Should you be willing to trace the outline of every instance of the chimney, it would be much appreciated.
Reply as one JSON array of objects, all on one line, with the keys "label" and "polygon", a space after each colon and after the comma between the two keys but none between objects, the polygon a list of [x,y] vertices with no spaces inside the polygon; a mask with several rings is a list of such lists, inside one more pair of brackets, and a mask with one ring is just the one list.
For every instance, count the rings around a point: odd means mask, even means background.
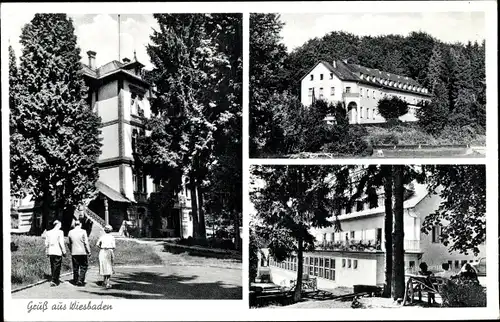
[{"label": "chimney", "polygon": [[337,68],[336,60],[333,60],[333,68],[337,69],[335,68]]},{"label": "chimney", "polygon": [[130,62],[131,60],[128,58],[123,58],[122,62],[123,60],[123,64],[124,62],[126,64]]},{"label": "chimney", "polygon": [[96,52],[90,50],[88,51],[87,52],[88,57],[89,61],[88,64],[91,69],[95,69],[96,68],[95,63]]}]

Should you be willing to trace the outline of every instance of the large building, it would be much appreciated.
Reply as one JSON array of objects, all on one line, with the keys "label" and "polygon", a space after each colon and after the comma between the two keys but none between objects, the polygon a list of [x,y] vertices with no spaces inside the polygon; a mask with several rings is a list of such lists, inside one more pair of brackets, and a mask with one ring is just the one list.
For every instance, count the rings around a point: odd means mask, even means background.
[{"label": "large building", "polygon": [[[384,285],[385,259],[384,218],[385,214],[383,194],[379,194],[378,206],[371,209],[361,196],[352,209],[344,209],[339,217],[342,232],[336,232],[333,227],[311,230],[316,239],[315,251],[304,252],[304,259],[303,270],[304,274],[317,279],[318,288],[329,289],[341,286],[348,287],[358,284],[380,286]],[[425,185],[414,183],[408,191],[410,195],[404,202],[404,243],[405,255],[404,264],[406,273],[416,273],[420,263],[426,262],[432,271],[440,271],[442,263],[449,263],[452,271],[457,271],[466,263],[476,263],[480,258],[485,256],[485,245],[480,245],[480,252],[478,256],[461,254],[457,252],[450,252],[448,247],[441,243],[439,237],[439,226],[433,227],[431,233],[425,234],[421,232],[422,223],[427,215],[434,212],[439,206],[441,202],[439,195],[428,193]],[[297,257],[294,256],[281,263],[269,258],[269,266],[272,281],[276,284],[289,285],[290,281],[296,279],[297,269]]]},{"label": "large building", "polygon": [[[101,118],[101,154],[98,160],[99,172],[99,180],[96,185],[99,197],[86,201],[86,212],[97,222],[103,225],[110,224],[117,233],[126,220],[136,231],[137,236],[149,236],[152,231],[153,220],[148,201],[152,194],[161,194],[159,185],[155,185],[150,177],[144,175],[136,165],[134,158],[137,136],[146,133],[145,122],[151,115],[149,99],[154,95],[151,85],[143,79],[143,65],[136,58],[134,52],[134,60],[125,58],[121,61],[114,60],[98,68],[95,63],[96,52],[88,51],[88,64],[83,64],[82,72],[89,90],[87,99],[88,103]],[[192,223],[190,201],[191,195],[187,188],[177,195],[167,195],[166,198],[173,198],[171,206],[163,211],[157,227],[165,236],[178,237],[187,237],[192,235]],[[29,197],[21,201],[17,200],[14,207],[20,215],[17,229],[13,229],[14,233],[29,230],[34,211],[34,204]]]},{"label": "large building", "polygon": [[301,101],[303,105],[308,106],[312,104],[313,100],[323,100],[334,103],[341,102],[345,104],[351,124],[381,123],[386,121],[378,112],[377,105],[380,98],[395,96],[406,101],[409,106],[409,112],[399,119],[406,122],[416,121],[417,104],[421,101],[429,100],[431,96],[428,90],[411,78],[370,68],[340,60],[334,60],[331,62],[321,61],[315,64],[301,79]]}]

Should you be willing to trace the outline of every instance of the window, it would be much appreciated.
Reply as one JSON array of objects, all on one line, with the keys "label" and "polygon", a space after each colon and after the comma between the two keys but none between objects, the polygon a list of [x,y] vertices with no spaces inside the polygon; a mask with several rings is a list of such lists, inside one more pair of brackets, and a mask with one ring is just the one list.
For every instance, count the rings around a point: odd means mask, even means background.
[{"label": "window", "polygon": [[409,267],[411,268],[415,267],[415,261],[409,261]]},{"label": "window", "polygon": [[467,262],[467,260],[462,260],[460,264],[460,267],[463,267]]},{"label": "window", "polygon": [[320,74],[320,80],[323,80],[323,74]]},{"label": "window", "polygon": [[330,80],[333,79],[333,73],[330,73]]},{"label": "window", "polygon": [[360,97],[363,97],[363,90],[364,89],[360,88]]},{"label": "window", "polygon": [[435,243],[439,243],[439,228],[441,227],[437,226],[433,226],[432,229],[432,242]]},{"label": "window", "polygon": [[309,88],[308,91],[308,96],[311,97],[312,97],[313,93],[313,88]]},{"label": "window", "polygon": [[342,259],[342,267],[345,268],[346,266],[346,259]]},{"label": "window", "polygon": [[357,269],[358,265],[358,260],[354,260],[353,263],[353,268],[356,269]]},{"label": "window", "polygon": [[460,260],[455,260],[455,269],[459,269],[460,268],[459,261]]},{"label": "window", "polygon": [[374,108],[373,111],[372,116],[375,121],[375,115],[376,111]]},{"label": "window", "polygon": [[333,96],[335,95],[335,87],[331,87],[331,91],[330,95]]},{"label": "window", "polygon": [[350,93],[351,91],[351,87],[346,87],[345,89],[345,93]]},{"label": "window", "polygon": [[450,270],[453,266],[453,261],[451,260],[449,260],[448,263]]},{"label": "window", "polygon": [[350,234],[350,238],[353,239],[355,238],[355,231],[351,231]]},{"label": "window", "polygon": [[357,201],[356,204],[356,211],[363,211],[364,209],[364,205],[363,201]]},{"label": "window", "polygon": [[348,268],[351,268],[352,266],[352,262],[350,258],[349,260],[348,258],[347,263]]},{"label": "window", "polygon": [[310,76],[310,80],[313,81],[314,80],[314,76],[312,73]]},{"label": "window", "polygon": [[332,243],[333,242],[335,241],[335,233],[332,233],[331,236]]},{"label": "window", "polygon": [[360,118],[363,118],[363,107],[360,107]]},{"label": "window", "polygon": [[373,98],[375,98],[375,90],[373,90]]},{"label": "window", "polygon": [[322,99],[323,97],[323,88],[321,88],[323,87],[319,88],[319,98]]}]

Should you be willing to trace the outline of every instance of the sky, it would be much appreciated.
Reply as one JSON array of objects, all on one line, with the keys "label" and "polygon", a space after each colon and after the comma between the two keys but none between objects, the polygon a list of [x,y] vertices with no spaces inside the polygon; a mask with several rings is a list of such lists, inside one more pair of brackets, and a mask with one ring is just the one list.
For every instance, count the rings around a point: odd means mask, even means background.
[{"label": "sky", "polygon": [[[117,14],[92,14],[78,15],[70,14],[69,17],[73,19],[78,45],[81,50],[82,62],[87,64],[88,60],[87,51],[92,50],[96,52],[96,65],[99,66],[103,65],[114,59],[118,60],[118,25]],[[121,23],[121,42],[120,46],[122,59],[126,57],[132,59],[134,54],[134,50],[136,50],[137,59],[144,64],[146,69],[151,69],[152,67],[145,48],[153,29],[158,26],[152,14],[143,14],[131,15],[127,14],[120,17]],[[14,16],[9,17],[9,22],[7,32],[10,43],[14,49],[18,60],[21,55],[22,46],[19,42],[19,38],[23,26],[33,18],[33,14],[25,14],[22,12],[15,12]],[[4,35],[4,31],[2,31],[2,38]]]},{"label": "sky", "polygon": [[423,31],[442,41],[450,43],[459,42],[465,43],[469,41],[482,41],[485,37],[485,16],[483,12],[449,12],[443,13],[425,12],[423,13],[360,13],[338,14],[318,14],[314,13],[300,14],[281,14],[281,21],[285,23],[281,33],[284,43],[290,51],[315,37],[321,37],[332,31],[344,31],[360,36],[375,36],[391,34],[407,35],[413,31]]}]

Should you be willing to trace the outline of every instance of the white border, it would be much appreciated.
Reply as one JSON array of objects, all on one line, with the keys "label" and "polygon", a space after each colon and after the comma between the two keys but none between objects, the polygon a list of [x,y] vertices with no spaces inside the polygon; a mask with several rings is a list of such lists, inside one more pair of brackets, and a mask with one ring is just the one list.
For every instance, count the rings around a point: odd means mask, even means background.
[{"label": "white border", "polygon": [[[488,285],[497,286],[488,288],[488,308],[434,309],[372,309],[368,310],[296,309],[248,309],[248,235],[247,230],[249,219],[248,212],[243,214],[244,233],[243,238],[243,300],[204,300],[200,301],[186,300],[105,300],[105,304],[113,304],[113,311],[94,312],[48,311],[44,313],[27,313],[26,306],[29,300],[11,300],[10,274],[4,274],[4,294],[5,320],[51,320],[56,321],[79,320],[139,320],[251,320],[316,320],[433,319],[438,318],[450,320],[498,318],[498,219],[498,154],[497,121],[498,117],[497,74],[497,5],[495,1],[452,2],[448,1],[430,2],[426,1],[390,2],[373,1],[361,3],[357,2],[282,2],[194,3],[39,3],[2,4],[2,31],[6,30],[9,13],[19,11],[26,13],[56,12],[75,13],[111,13],[134,14],[160,12],[180,13],[189,12],[243,12],[244,25],[243,34],[244,40],[243,117],[243,185],[244,209],[248,209],[249,164],[403,164],[407,163],[430,164],[487,164],[487,233]],[[485,159],[360,159],[306,160],[248,159],[248,35],[248,12],[308,13],[387,12],[447,12],[451,11],[481,11],[486,13],[487,35],[486,47],[487,99],[487,155]],[[3,145],[2,168],[4,174],[3,187],[3,214],[9,213],[9,192],[8,90],[8,62],[7,39],[2,37],[2,140]],[[10,272],[10,235],[4,232],[4,272]],[[3,227],[10,227],[9,216],[3,215]],[[49,302],[56,303],[57,299]]]}]

